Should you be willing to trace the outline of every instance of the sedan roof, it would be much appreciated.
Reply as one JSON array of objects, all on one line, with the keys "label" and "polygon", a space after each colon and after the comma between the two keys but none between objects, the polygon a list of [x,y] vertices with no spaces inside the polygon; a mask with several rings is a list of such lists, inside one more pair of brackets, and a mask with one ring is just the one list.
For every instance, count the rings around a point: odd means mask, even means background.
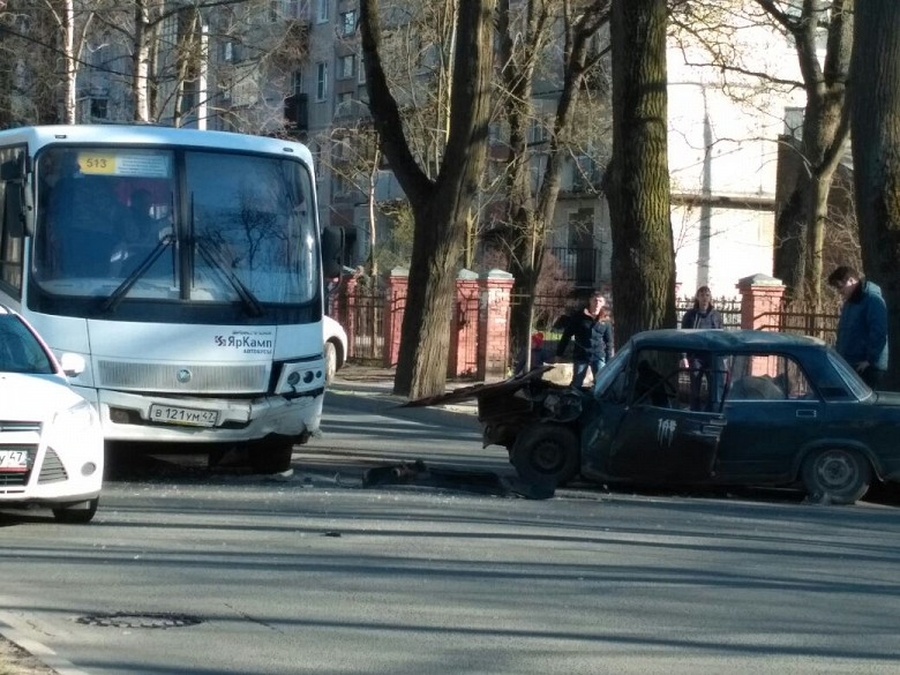
[{"label": "sedan roof", "polygon": [[632,346],[637,349],[650,348],[672,349],[686,351],[696,350],[733,351],[777,350],[803,348],[820,348],[825,346],[825,341],[814,337],[770,331],[752,330],[693,329],[686,330],[675,329],[660,329],[637,333],[631,339]]}]

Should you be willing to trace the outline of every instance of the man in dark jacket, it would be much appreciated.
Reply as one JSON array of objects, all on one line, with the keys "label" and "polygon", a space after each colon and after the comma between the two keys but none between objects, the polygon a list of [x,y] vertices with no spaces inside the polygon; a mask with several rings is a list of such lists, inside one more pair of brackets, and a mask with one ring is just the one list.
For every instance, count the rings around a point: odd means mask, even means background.
[{"label": "man in dark jacket", "polygon": [[573,351],[573,375],[571,386],[582,387],[589,367],[595,380],[598,372],[613,355],[613,328],[605,304],[605,298],[601,292],[595,292],[589,300],[586,307],[573,313],[566,319],[564,331],[557,347],[557,359],[563,355],[570,341],[574,342]]},{"label": "man in dark jacket", "polygon": [[828,276],[828,284],[840,292],[843,302],[837,332],[835,349],[861,376],[865,382],[874,389],[881,387],[888,366],[887,309],[880,287],[862,276],[853,267],[839,266]]}]

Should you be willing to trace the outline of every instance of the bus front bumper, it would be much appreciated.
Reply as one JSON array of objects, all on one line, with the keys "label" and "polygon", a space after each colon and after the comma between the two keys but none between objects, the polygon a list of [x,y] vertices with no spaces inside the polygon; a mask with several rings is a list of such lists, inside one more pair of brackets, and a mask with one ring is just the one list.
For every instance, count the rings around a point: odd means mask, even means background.
[{"label": "bus front bumper", "polygon": [[80,393],[94,403],[99,410],[105,441],[125,441],[211,443],[230,443],[259,440],[271,435],[298,437],[318,434],[324,396],[324,390],[319,389],[293,398],[270,396],[251,399],[236,399],[148,396],[116,391],[78,388]]}]

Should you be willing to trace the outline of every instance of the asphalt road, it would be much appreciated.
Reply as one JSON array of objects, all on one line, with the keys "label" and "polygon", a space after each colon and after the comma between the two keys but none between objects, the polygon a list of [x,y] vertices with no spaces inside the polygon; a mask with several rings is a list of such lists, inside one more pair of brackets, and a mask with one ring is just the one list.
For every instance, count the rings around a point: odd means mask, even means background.
[{"label": "asphalt road", "polygon": [[868,503],[847,507],[808,505],[781,493],[705,496],[566,490],[545,501],[412,485],[363,489],[360,478],[366,468],[422,459],[430,466],[467,467],[509,475],[502,451],[481,451],[474,419],[466,415],[391,409],[383,395],[330,394],[324,436],[295,454],[295,472],[276,481],[226,468],[212,472],[193,465],[149,465],[142,474],[108,484],[94,524],[86,527],[60,526],[44,513],[3,515],[0,557],[0,625],[63,675],[178,675],[316,673],[438,674],[709,673],[895,673],[900,671],[900,581],[900,524],[895,507]]}]

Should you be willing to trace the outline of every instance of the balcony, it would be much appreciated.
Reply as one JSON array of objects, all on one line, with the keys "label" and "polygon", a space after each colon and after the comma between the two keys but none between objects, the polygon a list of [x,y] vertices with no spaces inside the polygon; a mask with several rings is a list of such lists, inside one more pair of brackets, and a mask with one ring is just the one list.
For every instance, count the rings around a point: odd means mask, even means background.
[{"label": "balcony", "polygon": [[284,105],[284,115],[286,128],[290,131],[303,132],[308,131],[308,98],[307,94],[296,94],[286,98]]},{"label": "balcony", "polygon": [[600,274],[599,266],[600,252],[597,248],[563,247],[551,247],[546,249],[546,253],[550,254],[556,259],[559,270],[560,279],[571,283],[577,288],[592,288],[597,285]]}]

